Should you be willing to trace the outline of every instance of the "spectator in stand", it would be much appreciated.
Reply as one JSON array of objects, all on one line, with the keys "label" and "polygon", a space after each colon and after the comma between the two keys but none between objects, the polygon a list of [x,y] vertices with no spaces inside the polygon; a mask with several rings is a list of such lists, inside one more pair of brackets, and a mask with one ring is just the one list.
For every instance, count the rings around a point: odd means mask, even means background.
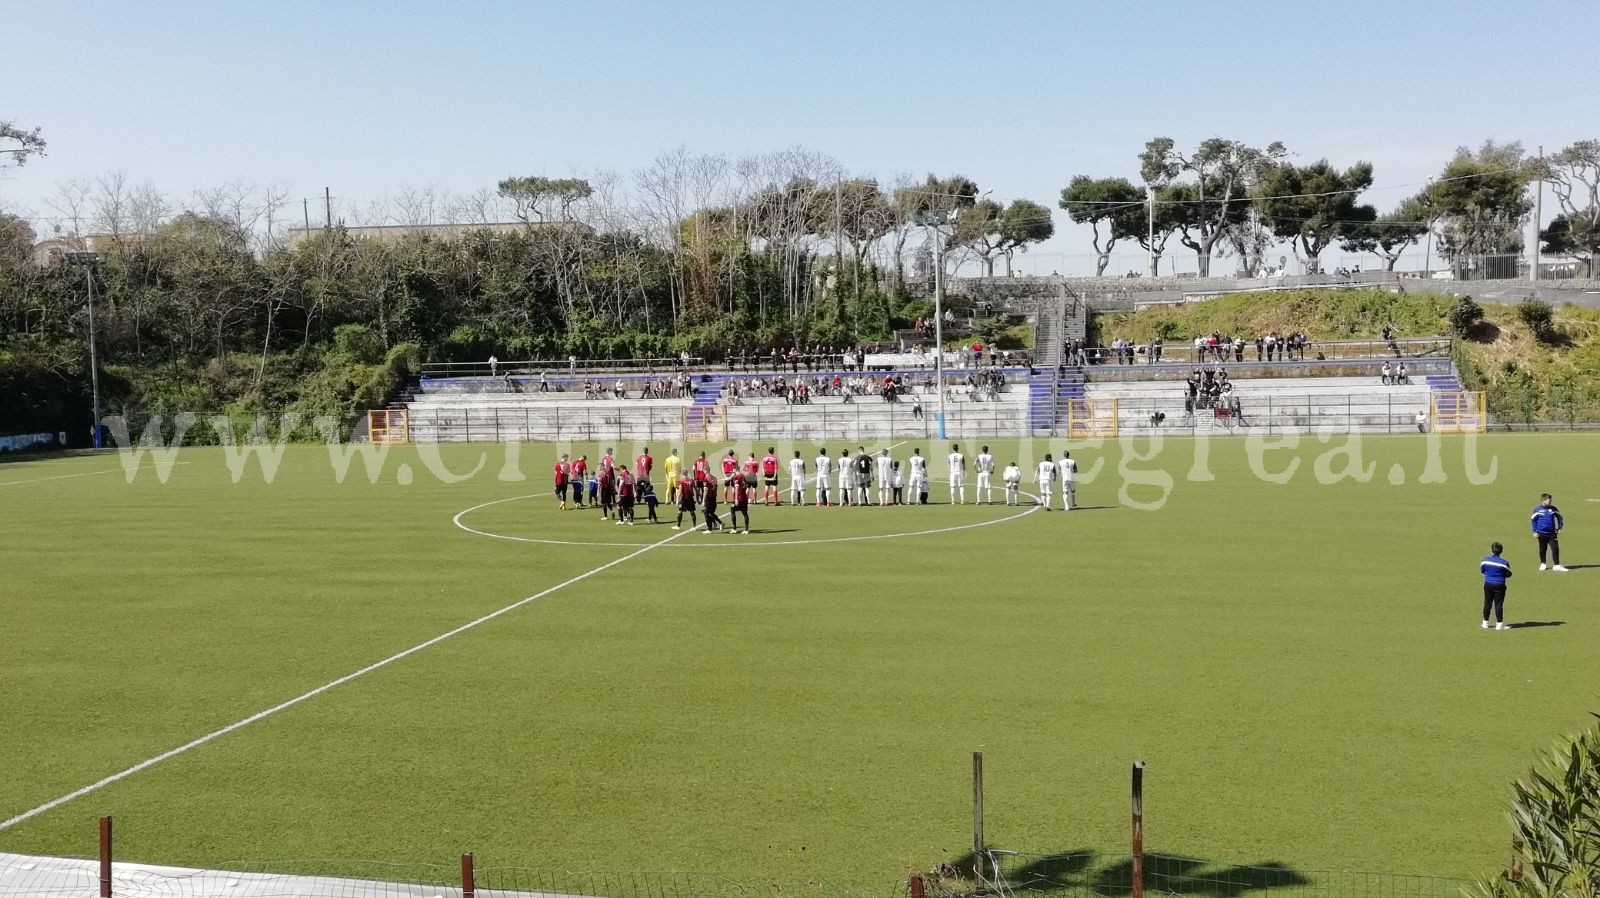
[{"label": "spectator in stand", "polygon": [[1254,340],[1255,348],[1255,361],[1259,363],[1263,361],[1264,339],[1261,335],[1257,335]]},{"label": "spectator in stand", "polygon": [[1409,383],[1408,371],[1404,362],[1400,362],[1397,368],[1395,378],[1395,383],[1403,385]]},{"label": "spectator in stand", "polygon": [[1390,364],[1386,361],[1382,366],[1380,380],[1381,384],[1388,385],[1392,384],[1392,369]]}]

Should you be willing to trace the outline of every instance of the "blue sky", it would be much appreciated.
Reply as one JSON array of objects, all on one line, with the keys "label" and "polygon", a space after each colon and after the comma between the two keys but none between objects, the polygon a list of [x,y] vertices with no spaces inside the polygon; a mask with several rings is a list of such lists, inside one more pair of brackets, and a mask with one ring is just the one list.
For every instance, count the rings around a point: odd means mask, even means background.
[{"label": "blue sky", "polygon": [[[1455,146],[1495,138],[1555,149],[1596,130],[1580,98],[1543,80],[1581,57],[1569,5],[1352,1],[1312,7],[1286,2],[977,4],[948,2],[378,3],[340,1],[253,4],[167,2],[12,4],[0,15],[7,32],[0,116],[44,128],[51,154],[0,182],[0,204],[49,216],[41,201],[56,181],[122,169],[175,195],[236,178],[291,184],[294,197],[319,195],[324,184],[349,201],[378,199],[406,183],[469,192],[511,174],[561,175],[601,168],[630,172],[670,147],[736,154],[800,146],[828,153],[859,174],[963,172],[1000,198],[1027,197],[1054,207],[1060,188],[1076,173],[1136,175],[1135,155],[1150,136],[1171,135],[1183,146],[1216,134],[1261,144],[1279,138],[1304,160],[1373,161],[1377,186],[1415,184],[1437,171]],[[1088,238],[1057,215],[1061,235],[1037,253],[1087,253]],[[1379,188],[1366,197],[1382,210],[1408,191]]]}]

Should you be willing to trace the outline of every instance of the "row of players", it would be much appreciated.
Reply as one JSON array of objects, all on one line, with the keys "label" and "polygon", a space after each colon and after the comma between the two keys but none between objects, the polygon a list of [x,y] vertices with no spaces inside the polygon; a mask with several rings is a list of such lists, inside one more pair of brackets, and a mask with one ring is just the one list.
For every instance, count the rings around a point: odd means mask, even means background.
[{"label": "row of players", "polygon": [[[846,448],[835,459],[823,448],[809,469],[799,450],[789,462],[789,493],[791,504],[804,505],[807,484],[812,487],[815,506],[871,505],[876,484],[878,505],[927,504],[931,481],[921,448],[914,448],[905,468],[883,448],[875,458],[860,446],[853,457]],[[712,464],[703,451],[687,468],[673,449],[663,464],[668,489],[667,501],[676,502],[687,489],[699,496],[708,486],[714,493],[720,484],[723,503],[736,503],[741,484],[750,503],[780,505],[779,460],[770,446],[764,459],[757,460],[753,451],[742,463],[732,449],[720,461],[721,479],[713,479]],[[586,486],[591,506],[598,497],[602,508],[654,498],[651,480],[655,462],[646,447],[635,460],[633,469],[618,463],[609,447],[592,472],[585,454],[572,461],[564,453],[554,467],[554,484],[559,508],[565,509],[569,485],[573,488],[574,504],[582,506]],[[1076,508],[1077,464],[1066,451],[1059,462],[1048,453],[1035,469],[1033,483],[1038,489],[1037,502],[1048,510],[1055,494],[1055,482],[1060,479],[1063,510]],[[947,457],[950,504],[966,504],[967,459],[956,443]],[[994,457],[984,445],[972,464],[976,476],[975,503],[993,504]],[[1007,505],[1020,505],[1022,471],[1013,461],[1000,473]],[[763,487],[759,500],[754,495],[759,476]],[[837,476],[837,492],[831,490]]]}]

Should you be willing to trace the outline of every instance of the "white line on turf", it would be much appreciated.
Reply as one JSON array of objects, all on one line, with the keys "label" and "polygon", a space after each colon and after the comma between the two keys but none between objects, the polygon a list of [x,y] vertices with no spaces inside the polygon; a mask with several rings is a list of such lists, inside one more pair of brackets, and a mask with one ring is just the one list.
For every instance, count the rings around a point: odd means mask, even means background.
[{"label": "white line on turf", "polygon": [[[73,474],[59,475],[10,481],[0,482],[0,486],[6,486],[55,480],[66,479],[117,473],[121,473],[123,468],[109,469]],[[175,462],[174,465],[186,465],[190,462]]]},{"label": "white line on turf", "polygon": [[[1044,509],[1042,505],[1030,504],[1018,512],[1003,517],[966,524],[924,530],[842,537],[825,537],[797,540],[738,542],[702,542],[684,545],[683,548],[754,548],[881,540],[939,534],[973,529],[1008,522]],[[452,520],[456,527],[468,533],[498,540],[537,544],[600,547],[632,547],[637,543],[565,540],[515,536],[476,529],[465,524],[462,519],[468,514],[494,505],[549,495],[542,493],[494,500],[458,512]],[[1033,494],[1023,492],[1020,494],[1036,500]]]},{"label": "white line on turf", "polygon": [[528,597],[519,600],[449,631],[303,693],[295,697],[192,740],[1,822],[0,831],[9,829],[76,799],[93,793],[167,760],[197,748],[249,725],[306,701],[511,612],[560,590],[594,576],[670,542],[691,531],[681,531],[656,542],[645,545],[632,552]]}]

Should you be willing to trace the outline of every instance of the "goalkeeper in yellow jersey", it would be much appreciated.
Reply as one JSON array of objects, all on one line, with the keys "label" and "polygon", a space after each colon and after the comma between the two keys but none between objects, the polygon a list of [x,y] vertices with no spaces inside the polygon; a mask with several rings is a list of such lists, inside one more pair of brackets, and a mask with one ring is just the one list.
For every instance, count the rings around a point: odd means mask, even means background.
[{"label": "goalkeeper in yellow jersey", "polygon": [[670,503],[676,501],[679,487],[681,466],[681,460],[673,448],[663,463],[668,487],[667,501]]}]

